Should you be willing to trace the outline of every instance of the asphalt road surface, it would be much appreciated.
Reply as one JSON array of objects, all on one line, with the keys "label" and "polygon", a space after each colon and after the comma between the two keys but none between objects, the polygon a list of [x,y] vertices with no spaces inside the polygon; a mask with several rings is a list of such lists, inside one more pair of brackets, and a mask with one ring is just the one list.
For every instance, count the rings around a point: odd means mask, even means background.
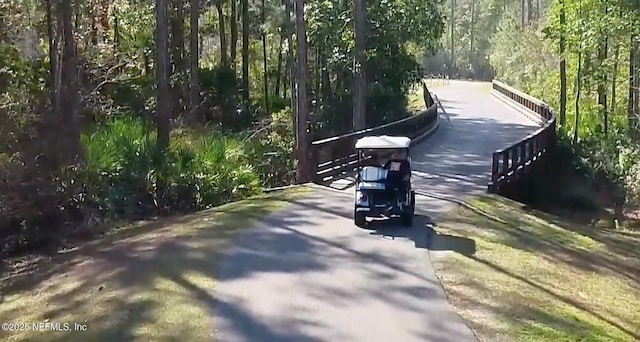
[{"label": "asphalt road surface", "polygon": [[491,152],[516,141],[537,129],[536,124],[491,95],[489,83],[452,81],[449,85],[432,89],[438,96],[444,108],[440,113],[440,129],[430,138],[412,150],[412,184],[418,193],[416,215],[413,228],[403,228],[393,224],[377,224],[371,229],[356,228],[353,223],[353,190],[317,189],[254,227],[243,231],[221,262],[213,312],[215,340],[223,342],[248,341],[255,342],[288,341],[378,341],[391,342],[432,341],[463,342],[476,340],[471,330],[451,308],[431,265],[431,258],[438,256],[428,249],[428,239],[438,216],[456,205],[447,199],[462,199],[485,191],[490,172]]}]

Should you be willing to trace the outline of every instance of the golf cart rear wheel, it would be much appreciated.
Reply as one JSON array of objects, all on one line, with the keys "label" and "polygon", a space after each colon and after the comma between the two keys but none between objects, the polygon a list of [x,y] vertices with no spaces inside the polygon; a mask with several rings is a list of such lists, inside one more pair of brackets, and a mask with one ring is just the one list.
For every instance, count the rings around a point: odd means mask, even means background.
[{"label": "golf cart rear wheel", "polygon": [[413,225],[413,214],[412,212],[410,213],[402,214],[401,218],[401,222],[403,226],[407,226],[408,227]]},{"label": "golf cart rear wheel", "polygon": [[354,215],[354,222],[356,226],[361,227],[365,227],[366,225],[366,215],[363,213],[355,212]]}]

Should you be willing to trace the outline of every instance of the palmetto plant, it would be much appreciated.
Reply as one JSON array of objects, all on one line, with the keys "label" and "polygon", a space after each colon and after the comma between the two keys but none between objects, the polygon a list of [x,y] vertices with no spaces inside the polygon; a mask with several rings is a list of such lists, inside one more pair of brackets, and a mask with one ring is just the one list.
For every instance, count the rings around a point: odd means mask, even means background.
[{"label": "palmetto plant", "polygon": [[128,216],[141,214],[140,210],[148,211],[153,208],[157,182],[161,179],[167,186],[167,204],[174,209],[204,209],[234,199],[244,198],[259,191],[260,182],[240,143],[230,137],[219,137],[214,134],[204,135],[194,139],[186,136],[175,137],[165,158],[161,158],[156,149],[154,135],[147,130],[145,122],[141,119],[119,118],[110,123],[106,128],[83,138],[87,151],[87,160],[81,177],[88,193],[94,194],[90,200],[102,211]]}]

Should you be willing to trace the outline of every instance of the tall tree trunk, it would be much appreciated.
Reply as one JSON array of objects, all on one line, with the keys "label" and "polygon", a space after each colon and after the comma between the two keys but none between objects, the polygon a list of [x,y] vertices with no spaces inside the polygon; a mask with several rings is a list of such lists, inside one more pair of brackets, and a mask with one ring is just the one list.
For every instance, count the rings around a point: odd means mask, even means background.
[{"label": "tall tree trunk", "polygon": [[[81,13],[81,7],[82,7],[79,0],[75,0],[74,3],[75,12],[74,23],[74,28],[76,32],[79,32],[80,28],[80,23],[82,18]],[[50,0],[46,0],[48,1]]]},{"label": "tall tree trunk", "polygon": [[321,103],[327,103],[331,101],[331,90],[330,77],[326,59],[324,53],[323,53],[321,61],[321,76],[320,74],[321,82],[321,88],[320,93]]},{"label": "tall tree trunk", "polygon": [[609,112],[613,115],[617,114],[616,113],[617,89],[617,83],[619,63],[620,45],[619,41],[616,41],[614,51],[614,61],[611,80],[611,91],[610,108]]},{"label": "tall tree trunk", "polygon": [[[601,72],[598,78],[597,90],[598,96],[598,105],[599,105],[603,121],[603,129],[605,136],[608,134],[608,117],[607,96],[607,92],[606,87],[607,81],[606,72]],[[602,69],[607,58],[608,42],[608,38],[607,33],[602,32],[604,35],[604,40],[600,44],[598,51],[598,69]],[[608,4],[605,3],[605,19],[608,14]]]},{"label": "tall tree trunk", "polygon": [[[582,41],[584,36],[581,31],[578,49],[578,62],[576,78],[576,84],[575,107],[575,112],[574,125],[573,138],[572,140],[574,144],[578,142],[580,119],[580,106],[579,104],[581,95],[582,85],[582,78],[583,72],[582,67],[583,51],[582,46],[583,48]],[[582,5],[580,0],[578,4],[579,10],[579,17],[583,16],[582,15]],[[589,59],[589,55],[586,55],[585,58]]]},{"label": "tall tree trunk", "polygon": [[61,62],[61,93],[59,105],[60,110],[59,114],[62,119],[63,139],[67,142],[65,145],[67,153],[63,162],[67,163],[79,161],[82,156],[80,137],[79,106],[80,100],[79,96],[77,52],[73,29],[73,10],[71,5],[71,1],[60,0],[59,2],[62,25],[62,31],[64,40],[62,61]]},{"label": "tall tree trunk", "polygon": [[474,74],[476,74],[475,66],[474,47],[474,33],[475,13],[475,4],[476,0],[471,0],[471,6],[470,27],[470,50],[469,55],[470,63],[473,69]]},{"label": "tall tree trunk", "polygon": [[200,112],[199,108],[200,102],[199,65],[199,20],[200,0],[191,0],[190,17],[190,113],[190,118],[200,119]]},{"label": "tall tree trunk", "polygon": [[[634,66],[635,72],[633,80],[634,84],[633,89],[634,117],[637,125],[640,120],[638,116],[640,115],[640,40],[639,42],[640,37],[636,36],[634,42],[634,48],[635,52],[634,57],[635,57]],[[640,126],[638,129],[640,130]]]},{"label": "tall tree trunk", "polygon": [[295,32],[295,26],[291,20],[291,15],[293,11],[293,0],[285,0],[285,5],[286,21],[288,54],[287,63],[289,67],[289,76],[291,100],[292,124],[293,125],[292,130],[297,147],[298,136],[297,131],[298,123],[297,88],[297,62],[296,55],[294,51],[294,43],[293,39]]},{"label": "tall tree trunk", "polygon": [[168,41],[169,37],[168,30],[167,0],[156,0],[156,63],[157,103],[156,119],[157,129],[157,149],[164,155],[169,145],[171,108],[171,95],[168,76],[169,65],[168,50]]},{"label": "tall tree trunk", "polygon": [[279,39],[278,53],[277,60],[275,87],[275,94],[276,98],[280,98],[280,86],[281,82],[284,78],[282,74],[283,56],[283,49],[284,37],[281,32]]},{"label": "tall tree trunk", "polygon": [[248,4],[248,0],[241,0],[242,8],[242,93],[243,103],[245,107],[245,110],[248,109],[250,97],[249,88],[249,27]]},{"label": "tall tree trunk", "polygon": [[297,127],[297,145],[298,165],[297,169],[298,183],[311,182],[313,169],[308,153],[309,143],[307,127],[308,127],[309,109],[309,103],[307,99],[307,47],[306,24],[304,16],[304,0],[296,0],[295,4],[296,24],[297,50],[298,59],[297,70],[297,91],[296,95],[297,99],[298,114]]},{"label": "tall tree trunk", "polygon": [[144,75],[147,76],[151,74],[150,59],[149,55],[145,52],[143,50],[142,55],[143,61]]},{"label": "tall tree trunk", "polygon": [[451,10],[450,27],[451,25],[450,32],[450,51],[451,59],[449,69],[450,67],[449,73],[449,77],[452,78],[453,77],[453,73],[455,69],[455,55],[454,51],[455,44],[454,46],[455,20],[455,10],[456,0],[451,0]]},{"label": "tall tree trunk", "polygon": [[637,115],[638,105],[636,99],[636,90],[638,74],[638,57],[640,50],[636,38],[632,33],[630,41],[629,62],[628,101],[628,110],[627,114],[629,129],[633,136],[640,130],[638,126],[639,121]]},{"label": "tall tree trunk", "polygon": [[118,12],[114,6],[114,29],[113,33],[114,45],[114,52],[118,53],[119,47],[120,38],[119,25],[119,17]]},{"label": "tall tree trunk", "polygon": [[[173,74],[173,75],[177,76],[172,88],[173,110],[176,113],[183,113],[185,108],[184,104],[185,100],[183,97],[183,87],[186,76],[186,67],[184,61],[184,52],[185,48],[184,43],[184,0],[171,0],[171,8],[172,16],[170,16],[171,36],[171,57],[173,68],[169,67],[169,75]],[[167,77],[171,80],[171,75]]]},{"label": "tall tree trunk", "polygon": [[223,66],[228,66],[229,62],[227,49],[228,43],[227,45],[226,29],[225,25],[224,8],[224,0],[218,0],[214,2],[217,11],[218,19],[219,32],[220,42],[220,61]]},{"label": "tall tree trunk", "polygon": [[50,101],[53,115],[58,115],[57,92],[57,76],[56,78],[57,70],[57,59],[58,41],[55,36],[53,16],[52,15],[53,8],[52,7],[51,0],[46,0],[46,20],[48,40],[49,47],[48,54],[49,52],[50,67],[49,65],[51,87],[50,92]]},{"label": "tall tree trunk", "polygon": [[365,51],[367,47],[366,6],[365,0],[354,0],[354,19],[355,47],[353,64],[354,74],[353,113],[353,130],[356,131],[366,128],[366,90],[367,84],[365,72],[366,58]]},{"label": "tall tree trunk", "polygon": [[265,0],[262,0],[261,5],[261,20],[262,24],[261,33],[262,42],[263,62],[263,75],[264,97],[265,110],[268,114],[270,112],[269,107],[269,85],[268,68],[266,38],[266,7]]},{"label": "tall tree trunk", "polygon": [[231,38],[230,46],[231,64],[234,69],[236,68],[237,54],[237,41],[238,29],[237,25],[238,21],[237,6],[237,0],[231,0],[231,15],[230,30]]},{"label": "tall tree trunk", "polygon": [[576,79],[576,84],[575,107],[575,114],[574,127],[573,138],[572,140],[574,144],[578,141],[579,128],[580,120],[580,108],[579,103],[581,95],[582,83],[581,85],[582,73],[582,53],[580,48],[578,51],[578,65]]},{"label": "tall tree trunk", "polygon": [[566,115],[567,93],[567,85],[566,62],[566,55],[565,57],[566,49],[565,45],[566,25],[566,17],[565,0],[560,0],[560,25],[561,29],[560,42],[560,91],[560,126],[565,128],[566,122]]},{"label": "tall tree trunk", "polygon": [[527,25],[531,25],[530,24],[533,18],[533,11],[532,0],[526,0],[527,2]]},{"label": "tall tree trunk", "polygon": [[90,20],[90,41],[93,46],[97,45],[98,41],[97,17],[96,11],[94,7],[92,6],[91,6],[88,12],[89,12]]},{"label": "tall tree trunk", "polygon": [[315,47],[314,50],[315,54],[314,59],[315,69],[313,93],[317,103],[320,103],[320,93],[321,81],[322,59],[320,49],[319,47]]},{"label": "tall tree trunk", "polygon": [[520,0],[521,8],[521,13],[520,11],[521,17],[521,28],[524,28],[525,26],[525,1],[527,0]]}]

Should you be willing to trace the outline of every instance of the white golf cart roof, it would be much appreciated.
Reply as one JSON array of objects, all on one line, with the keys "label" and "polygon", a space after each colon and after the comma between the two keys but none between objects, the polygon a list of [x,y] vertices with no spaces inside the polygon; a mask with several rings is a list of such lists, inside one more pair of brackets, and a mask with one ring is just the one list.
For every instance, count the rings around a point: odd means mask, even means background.
[{"label": "white golf cart roof", "polygon": [[383,135],[381,136],[369,136],[361,138],[356,141],[355,148],[358,149],[388,149],[409,148],[411,141],[411,139],[407,137],[397,136],[389,136]]}]

